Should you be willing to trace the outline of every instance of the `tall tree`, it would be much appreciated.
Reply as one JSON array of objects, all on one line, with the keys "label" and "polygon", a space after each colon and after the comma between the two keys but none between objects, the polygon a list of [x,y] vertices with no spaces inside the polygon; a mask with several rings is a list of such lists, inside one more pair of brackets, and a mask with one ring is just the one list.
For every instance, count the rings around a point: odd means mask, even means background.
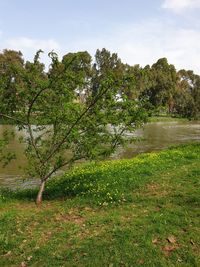
[{"label": "tall tree", "polygon": [[22,82],[20,77],[20,73],[24,66],[24,61],[22,57],[22,53],[20,52],[15,51],[11,50],[4,50],[3,53],[0,53],[0,111],[2,112],[6,111],[8,115],[9,114],[13,114],[14,110],[15,112],[17,108],[18,96],[18,91],[22,85]]},{"label": "tall tree", "polygon": [[177,89],[175,95],[175,112],[184,117],[192,118],[196,118],[200,112],[200,76],[193,73],[194,72],[190,70],[188,71],[184,70],[180,70],[178,73],[178,77],[179,77],[177,84]]},{"label": "tall tree", "polygon": [[150,77],[149,72],[147,67],[143,68],[139,65],[129,66],[127,63],[124,67],[124,73],[125,77],[124,82],[124,91],[128,98],[131,99],[136,99],[141,97],[143,92],[148,88],[149,88],[149,83]]},{"label": "tall tree", "polygon": [[173,96],[176,89],[177,77],[176,71],[175,67],[171,64],[168,64],[168,62],[166,58],[161,58],[154,64],[153,64],[149,73],[149,79],[150,77],[149,86],[141,93],[148,98],[150,103],[155,107],[157,108],[162,107],[168,107],[168,112],[171,113],[173,112],[173,108],[174,104]]},{"label": "tall tree", "polygon": [[[112,76],[112,80],[116,81],[114,88],[110,88],[110,90],[116,90],[117,85],[117,81],[122,80],[124,66],[116,53],[112,53],[104,48],[101,50],[97,49],[95,56],[95,62],[92,69],[93,70],[92,77],[92,88],[94,96],[98,92],[100,85],[102,81],[107,79],[107,77]],[[118,87],[118,91],[117,94],[121,94],[121,87],[122,86]]]}]

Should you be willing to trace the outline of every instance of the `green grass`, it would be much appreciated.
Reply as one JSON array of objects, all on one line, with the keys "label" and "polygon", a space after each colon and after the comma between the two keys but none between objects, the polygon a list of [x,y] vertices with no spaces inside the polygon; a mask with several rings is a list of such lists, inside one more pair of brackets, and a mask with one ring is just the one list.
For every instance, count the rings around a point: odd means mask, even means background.
[{"label": "green grass", "polygon": [[41,208],[37,208],[32,200],[35,196],[36,191],[2,192],[1,196],[0,249],[0,266],[45,266],[92,266],[103,267],[144,266],[148,267],[167,266],[200,266],[200,144],[194,144],[169,149],[165,151],[157,153],[144,154],[130,160],[126,160],[88,164],[74,169],[60,178],[49,182],[44,196],[45,200]]}]

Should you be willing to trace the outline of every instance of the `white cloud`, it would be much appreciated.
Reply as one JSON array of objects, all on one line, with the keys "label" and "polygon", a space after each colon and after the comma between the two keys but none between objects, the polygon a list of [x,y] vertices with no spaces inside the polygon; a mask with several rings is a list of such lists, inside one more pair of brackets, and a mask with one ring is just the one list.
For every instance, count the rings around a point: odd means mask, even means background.
[{"label": "white cloud", "polygon": [[126,34],[122,35],[122,37],[113,47],[114,50],[118,50],[120,56],[127,62],[132,64],[141,63],[142,65],[151,64],[158,60],[158,59],[162,57],[166,57],[170,63],[175,65],[179,69],[184,68],[188,69],[192,69],[196,72],[200,74],[200,52],[199,48],[200,38],[200,31],[195,30],[191,29],[184,29],[174,28],[171,26],[153,21],[155,22],[150,23],[146,23],[142,26],[130,28],[126,28]]},{"label": "white cloud", "polygon": [[39,49],[50,50],[55,49],[59,49],[59,45],[56,41],[52,39],[44,40],[38,39],[34,39],[23,37],[18,37],[16,38],[12,38],[7,40],[7,44],[10,48],[19,50],[28,49],[37,51]]},{"label": "white cloud", "polygon": [[72,51],[79,50],[87,50],[93,54],[97,48],[102,48],[104,47],[113,52],[117,52],[122,61],[131,65],[138,64],[143,66],[155,63],[159,58],[166,57],[171,64],[174,64],[177,69],[191,69],[200,74],[200,52],[199,48],[200,38],[200,31],[192,29],[175,28],[173,24],[155,20],[137,24],[133,24],[117,26],[117,28],[112,29],[112,34],[111,34],[100,39],[91,38],[86,40],[81,40],[67,48]]},{"label": "white cloud", "polygon": [[188,9],[191,9],[200,8],[200,0],[164,0],[164,2],[162,6],[164,8],[169,9],[175,12],[180,12],[184,11]]},{"label": "white cloud", "polygon": [[54,50],[54,51],[59,53],[60,51],[60,46],[58,42],[53,39],[38,39],[23,37],[16,37],[14,38],[10,38],[3,40],[3,47],[1,43],[1,47],[3,48],[17,50],[22,52],[26,60],[32,60],[36,52],[40,49],[41,49],[46,53],[42,55],[41,54],[41,59],[44,63],[48,65],[50,61],[47,54],[51,51]]}]

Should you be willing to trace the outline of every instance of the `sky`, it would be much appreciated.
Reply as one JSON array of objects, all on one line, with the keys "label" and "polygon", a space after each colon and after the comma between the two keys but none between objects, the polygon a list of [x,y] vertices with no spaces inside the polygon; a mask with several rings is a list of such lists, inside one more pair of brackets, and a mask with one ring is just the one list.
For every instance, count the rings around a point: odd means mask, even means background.
[{"label": "sky", "polygon": [[154,64],[159,58],[167,57],[169,63],[174,64],[177,70],[184,68],[194,70],[195,73],[200,74],[200,0],[0,0],[0,8],[1,12],[0,21],[0,50],[7,49],[19,50],[23,53],[25,60],[32,60],[36,51],[41,49],[45,52],[41,60],[48,65],[48,52],[54,50],[60,57],[69,52],[88,51],[93,57],[97,49],[106,48],[112,52],[116,52],[123,62],[132,65],[139,64],[142,66]]}]

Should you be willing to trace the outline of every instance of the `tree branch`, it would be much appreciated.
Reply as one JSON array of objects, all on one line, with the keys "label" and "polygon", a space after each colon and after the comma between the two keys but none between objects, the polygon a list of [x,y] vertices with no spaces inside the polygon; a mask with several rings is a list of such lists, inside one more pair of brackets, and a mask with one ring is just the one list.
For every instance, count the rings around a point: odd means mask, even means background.
[{"label": "tree branch", "polygon": [[61,168],[67,165],[69,165],[75,162],[76,161],[81,159],[83,157],[77,157],[79,158],[73,157],[71,159],[58,166],[53,168],[53,170],[49,172],[50,173],[46,175],[42,180],[43,181],[47,181],[51,175]]},{"label": "tree branch", "polygon": [[46,87],[44,88],[42,88],[35,96],[31,102],[27,113],[27,124],[31,140],[31,142],[37,156],[41,163],[42,163],[42,160],[38,149],[37,148],[37,147],[34,136],[33,137],[33,132],[32,130],[30,121],[32,109],[34,104],[37,99],[41,94],[41,93],[47,89],[49,88]]},{"label": "tree branch", "polygon": [[132,119],[127,125],[123,127],[123,128],[120,132],[120,133],[116,135],[114,140],[112,141],[114,141],[112,147],[112,149],[115,149],[118,143],[119,137],[120,136],[126,131],[127,127],[128,127],[133,123]]},{"label": "tree branch", "polygon": [[2,113],[0,113],[0,117],[1,116],[8,119],[13,120],[16,122],[18,122],[22,123],[22,124],[27,126],[27,122],[23,121],[12,116],[7,115]]}]

